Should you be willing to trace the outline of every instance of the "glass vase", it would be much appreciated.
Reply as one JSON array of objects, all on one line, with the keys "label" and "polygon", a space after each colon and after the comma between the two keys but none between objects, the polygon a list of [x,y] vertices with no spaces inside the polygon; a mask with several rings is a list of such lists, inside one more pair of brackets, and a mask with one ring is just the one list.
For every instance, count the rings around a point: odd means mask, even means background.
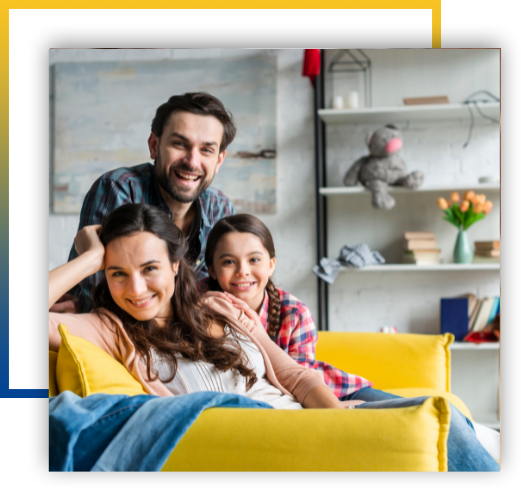
[{"label": "glass vase", "polygon": [[467,231],[461,229],[458,233],[453,253],[453,257],[454,263],[463,264],[467,264],[472,262],[474,255],[473,249],[470,240],[468,236]]}]

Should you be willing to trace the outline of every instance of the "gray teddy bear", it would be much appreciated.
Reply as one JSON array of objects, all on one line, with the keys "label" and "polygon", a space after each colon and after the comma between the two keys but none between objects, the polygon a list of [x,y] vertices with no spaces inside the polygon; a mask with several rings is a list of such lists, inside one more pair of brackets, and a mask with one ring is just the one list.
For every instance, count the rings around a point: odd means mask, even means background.
[{"label": "gray teddy bear", "polygon": [[372,192],[372,205],[376,208],[390,210],[395,206],[395,200],[388,192],[388,186],[401,186],[412,189],[418,188],[423,183],[423,172],[417,171],[407,174],[406,166],[399,154],[402,144],[402,135],[396,126],[390,124],[367,135],[366,141],[370,154],[359,159],[350,167],[344,178],[344,186],[355,186],[359,182]]}]

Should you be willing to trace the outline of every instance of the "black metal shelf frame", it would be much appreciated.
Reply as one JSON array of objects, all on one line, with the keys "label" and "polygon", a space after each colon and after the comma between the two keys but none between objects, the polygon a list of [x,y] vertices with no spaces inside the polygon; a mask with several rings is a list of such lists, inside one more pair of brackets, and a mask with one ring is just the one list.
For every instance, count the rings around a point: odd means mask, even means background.
[{"label": "black metal shelf frame", "polygon": [[[315,122],[315,182],[316,204],[316,224],[317,246],[317,264],[323,256],[327,256],[327,198],[319,193],[320,188],[326,186],[326,130],[324,122],[318,117],[318,110],[325,107],[325,50],[320,49],[321,61],[320,73],[315,79],[315,112],[314,116]],[[328,301],[329,286],[325,281],[317,277],[318,297],[318,317],[316,317],[318,324],[318,330],[329,330],[329,320]]]}]

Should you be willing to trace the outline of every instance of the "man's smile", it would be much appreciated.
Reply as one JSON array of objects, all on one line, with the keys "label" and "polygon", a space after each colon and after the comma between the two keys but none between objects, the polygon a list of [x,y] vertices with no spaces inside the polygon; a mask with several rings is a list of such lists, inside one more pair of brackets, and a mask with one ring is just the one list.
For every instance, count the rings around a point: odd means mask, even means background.
[{"label": "man's smile", "polygon": [[192,186],[200,180],[204,175],[200,175],[192,173],[179,170],[173,170],[174,175],[176,176],[176,180],[185,186]]}]

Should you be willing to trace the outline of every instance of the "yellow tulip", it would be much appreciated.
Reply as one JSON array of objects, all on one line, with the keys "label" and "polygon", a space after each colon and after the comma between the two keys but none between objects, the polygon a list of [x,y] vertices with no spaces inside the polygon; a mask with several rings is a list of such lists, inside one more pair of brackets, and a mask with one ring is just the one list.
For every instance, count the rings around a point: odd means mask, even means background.
[{"label": "yellow tulip", "polygon": [[467,212],[467,211],[469,208],[470,202],[467,200],[463,200],[460,205],[459,207],[462,212]]},{"label": "yellow tulip", "polygon": [[464,199],[462,200],[467,200],[472,201],[475,195],[475,192],[473,191],[468,191],[464,193],[462,198]]},{"label": "yellow tulip", "polygon": [[451,195],[451,201],[454,202],[454,203],[459,201],[460,199],[459,193],[457,192],[453,192]]},{"label": "yellow tulip", "polygon": [[491,211],[493,206],[493,202],[491,201],[485,201],[485,202],[483,205],[483,211],[486,215],[487,214]]},{"label": "yellow tulip", "polygon": [[439,208],[443,210],[447,209],[450,206],[445,198],[438,198],[437,200]]}]

